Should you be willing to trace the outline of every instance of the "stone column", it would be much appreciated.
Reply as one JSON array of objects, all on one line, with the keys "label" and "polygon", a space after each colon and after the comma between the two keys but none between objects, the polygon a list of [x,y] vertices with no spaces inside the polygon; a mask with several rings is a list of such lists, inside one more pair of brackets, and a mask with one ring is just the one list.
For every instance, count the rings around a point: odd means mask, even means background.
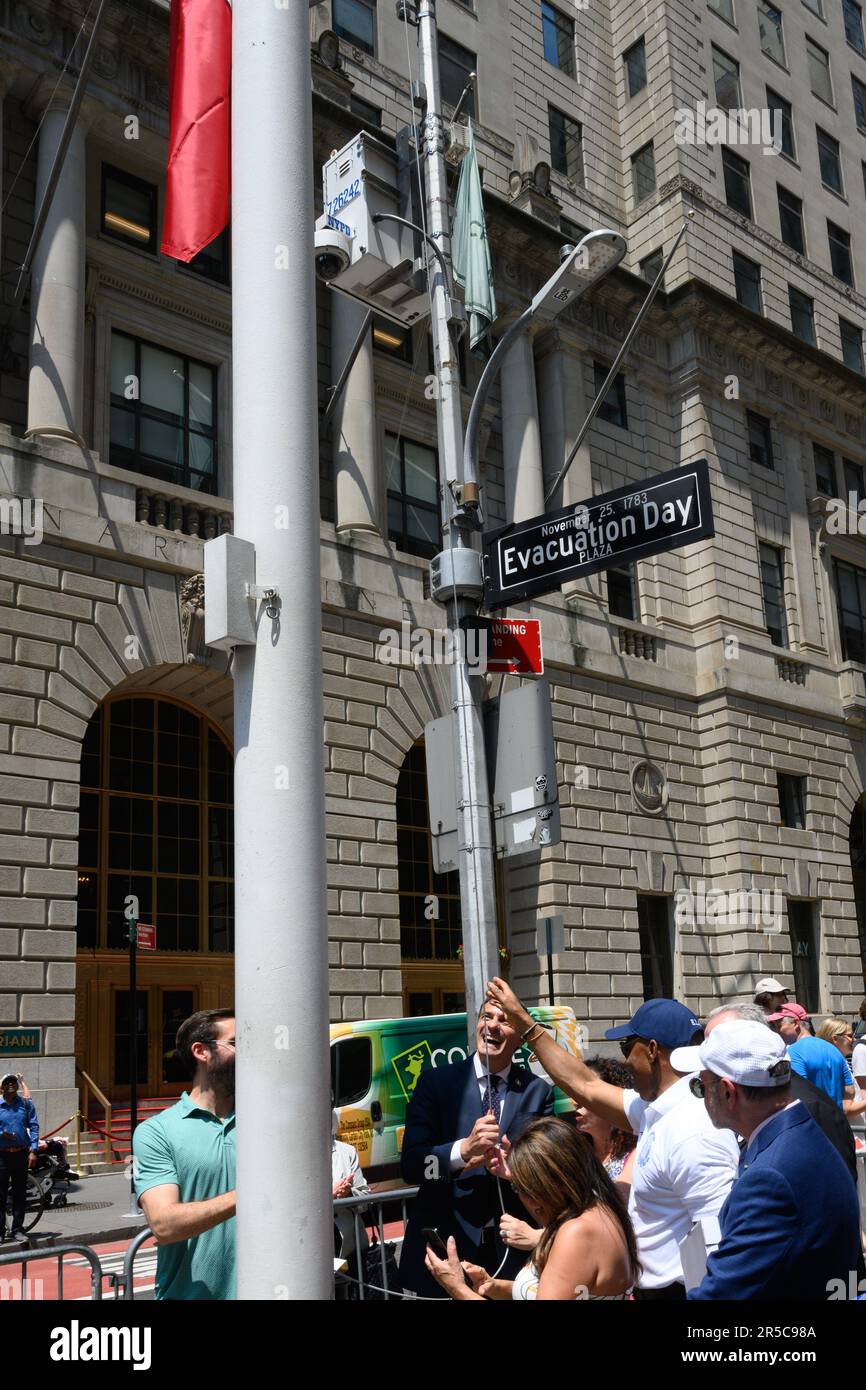
[{"label": "stone column", "polygon": [[[537,363],[545,492],[561,469],[573,446],[587,413],[583,376],[583,361],[577,352],[571,351],[557,330],[553,329],[539,337]],[[593,492],[588,436],[575,457],[563,482],[545,510],[552,511],[587,500]],[[583,580],[574,580],[564,585],[562,592],[567,601],[575,602],[582,597],[598,597],[602,591],[603,575],[595,575]]]},{"label": "stone column", "polygon": [[541,442],[532,340],[528,334],[522,334],[508,351],[503,362],[500,379],[506,518],[508,522],[525,520],[544,513],[544,493]]},{"label": "stone column", "polygon": [[[52,437],[82,443],[84,351],[85,212],[85,126],[80,116],[72,135],[33,263],[31,286],[31,337],[27,431],[25,437]],[[49,99],[39,137],[35,206],[39,207],[61,137],[69,101]]]},{"label": "stone column", "polygon": [[812,533],[808,509],[808,498],[804,478],[810,474],[813,466],[809,439],[805,432],[796,432],[780,422],[777,430],[782,443],[785,490],[789,506],[790,544],[790,557],[794,576],[800,632],[800,650],[821,653],[826,652],[826,644],[822,639],[815,569]]},{"label": "stone column", "polygon": [[[372,330],[369,329],[334,412],[332,432],[335,481],[337,534],[355,532],[380,535],[377,466],[377,437],[375,415],[375,391]],[[356,339],[366,311],[352,300],[334,290],[331,295],[331,361],[332,383],[336,383]]]}]

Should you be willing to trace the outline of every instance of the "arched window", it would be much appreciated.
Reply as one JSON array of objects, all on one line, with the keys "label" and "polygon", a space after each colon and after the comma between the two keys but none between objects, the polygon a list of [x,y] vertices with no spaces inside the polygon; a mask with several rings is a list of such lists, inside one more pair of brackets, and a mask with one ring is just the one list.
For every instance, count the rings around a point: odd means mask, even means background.
[{"label": "arched window", "polygon": [[126,946],[124,904],[129,893],[138,896],[140,921],[156,924],[158,951],[224,953],[233,950],[233,757],[220,731],[205,717],[165,697],[145,695],[108,700],[93,714],[82,747],[78,889],[78,948],[122,949]]}]

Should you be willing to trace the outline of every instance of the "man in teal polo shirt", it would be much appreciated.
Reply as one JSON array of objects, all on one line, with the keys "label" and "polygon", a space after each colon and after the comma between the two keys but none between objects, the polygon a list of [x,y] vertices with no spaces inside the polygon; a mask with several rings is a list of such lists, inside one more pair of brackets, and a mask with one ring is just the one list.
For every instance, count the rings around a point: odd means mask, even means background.
[{"label": "man in teal polo shirt", "polygon": [[198,1011],[183,1023],[177,1034],[177,1050],[194,1078],[192,1086],[175,1105],[137,1126],[133,1140],[135,1185],[140,1205],[158,1243],[156,1298],[178,1300],[229,1300],[235,1298],[236,1147],[235,1142],[235,1022],[233,1010]]}]

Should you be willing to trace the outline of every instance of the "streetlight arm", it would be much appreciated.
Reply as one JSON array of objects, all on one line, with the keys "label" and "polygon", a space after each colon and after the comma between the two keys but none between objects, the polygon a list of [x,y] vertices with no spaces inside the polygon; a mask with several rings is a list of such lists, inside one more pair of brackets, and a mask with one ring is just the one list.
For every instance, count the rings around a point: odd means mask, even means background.
[{"label": "streetlight arm", "polygon": [[410,229],[422,237],[436,258],[443,277],[443,281],[449,298],[453,298],[453,292],[447,263],[440,249],[436,244],[433,238],[420,227],[410,221],[395,214],[387,213],[376,213],[372,219],[374,225],[386,220],[398,224]]}]

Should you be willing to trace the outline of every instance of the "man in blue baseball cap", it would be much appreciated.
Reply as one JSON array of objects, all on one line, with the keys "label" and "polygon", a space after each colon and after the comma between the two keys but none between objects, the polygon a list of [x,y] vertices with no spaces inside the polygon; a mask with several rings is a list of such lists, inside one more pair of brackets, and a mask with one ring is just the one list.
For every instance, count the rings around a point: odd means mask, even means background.
[{"label": "man in blue baseball cap", "polygon": [[606,1030],[605,1037],[617,1042],[634,1075],[634,1089],[623,1090],[600,1079],[598,1075],[545,1034],[540,1037],[531,1017],[505,981],[495,978],[488,984],[487,997],[505,1013],[510,1024],[522,1034],[534,1030],[530,1043],[546,1073],[566,1094],[619,1129],[631,1129],[639,1135],[629,1205],[642,1271],[635,1298],[645,1300],[685,1299],[679,1244],[700,1221],[708,1250],[716,1246],[720,1238],[718,1216],[738,1171],[739,1147],[732,1131],[715,1129],[702,1104],[689,1089],[690,1076],[682,1076],[671,1067],[671,1052],[700,1042],[704,1032],[699,1019],[684,1004],[672,999],[656,998],[643,1003],[627,1023]]}]

